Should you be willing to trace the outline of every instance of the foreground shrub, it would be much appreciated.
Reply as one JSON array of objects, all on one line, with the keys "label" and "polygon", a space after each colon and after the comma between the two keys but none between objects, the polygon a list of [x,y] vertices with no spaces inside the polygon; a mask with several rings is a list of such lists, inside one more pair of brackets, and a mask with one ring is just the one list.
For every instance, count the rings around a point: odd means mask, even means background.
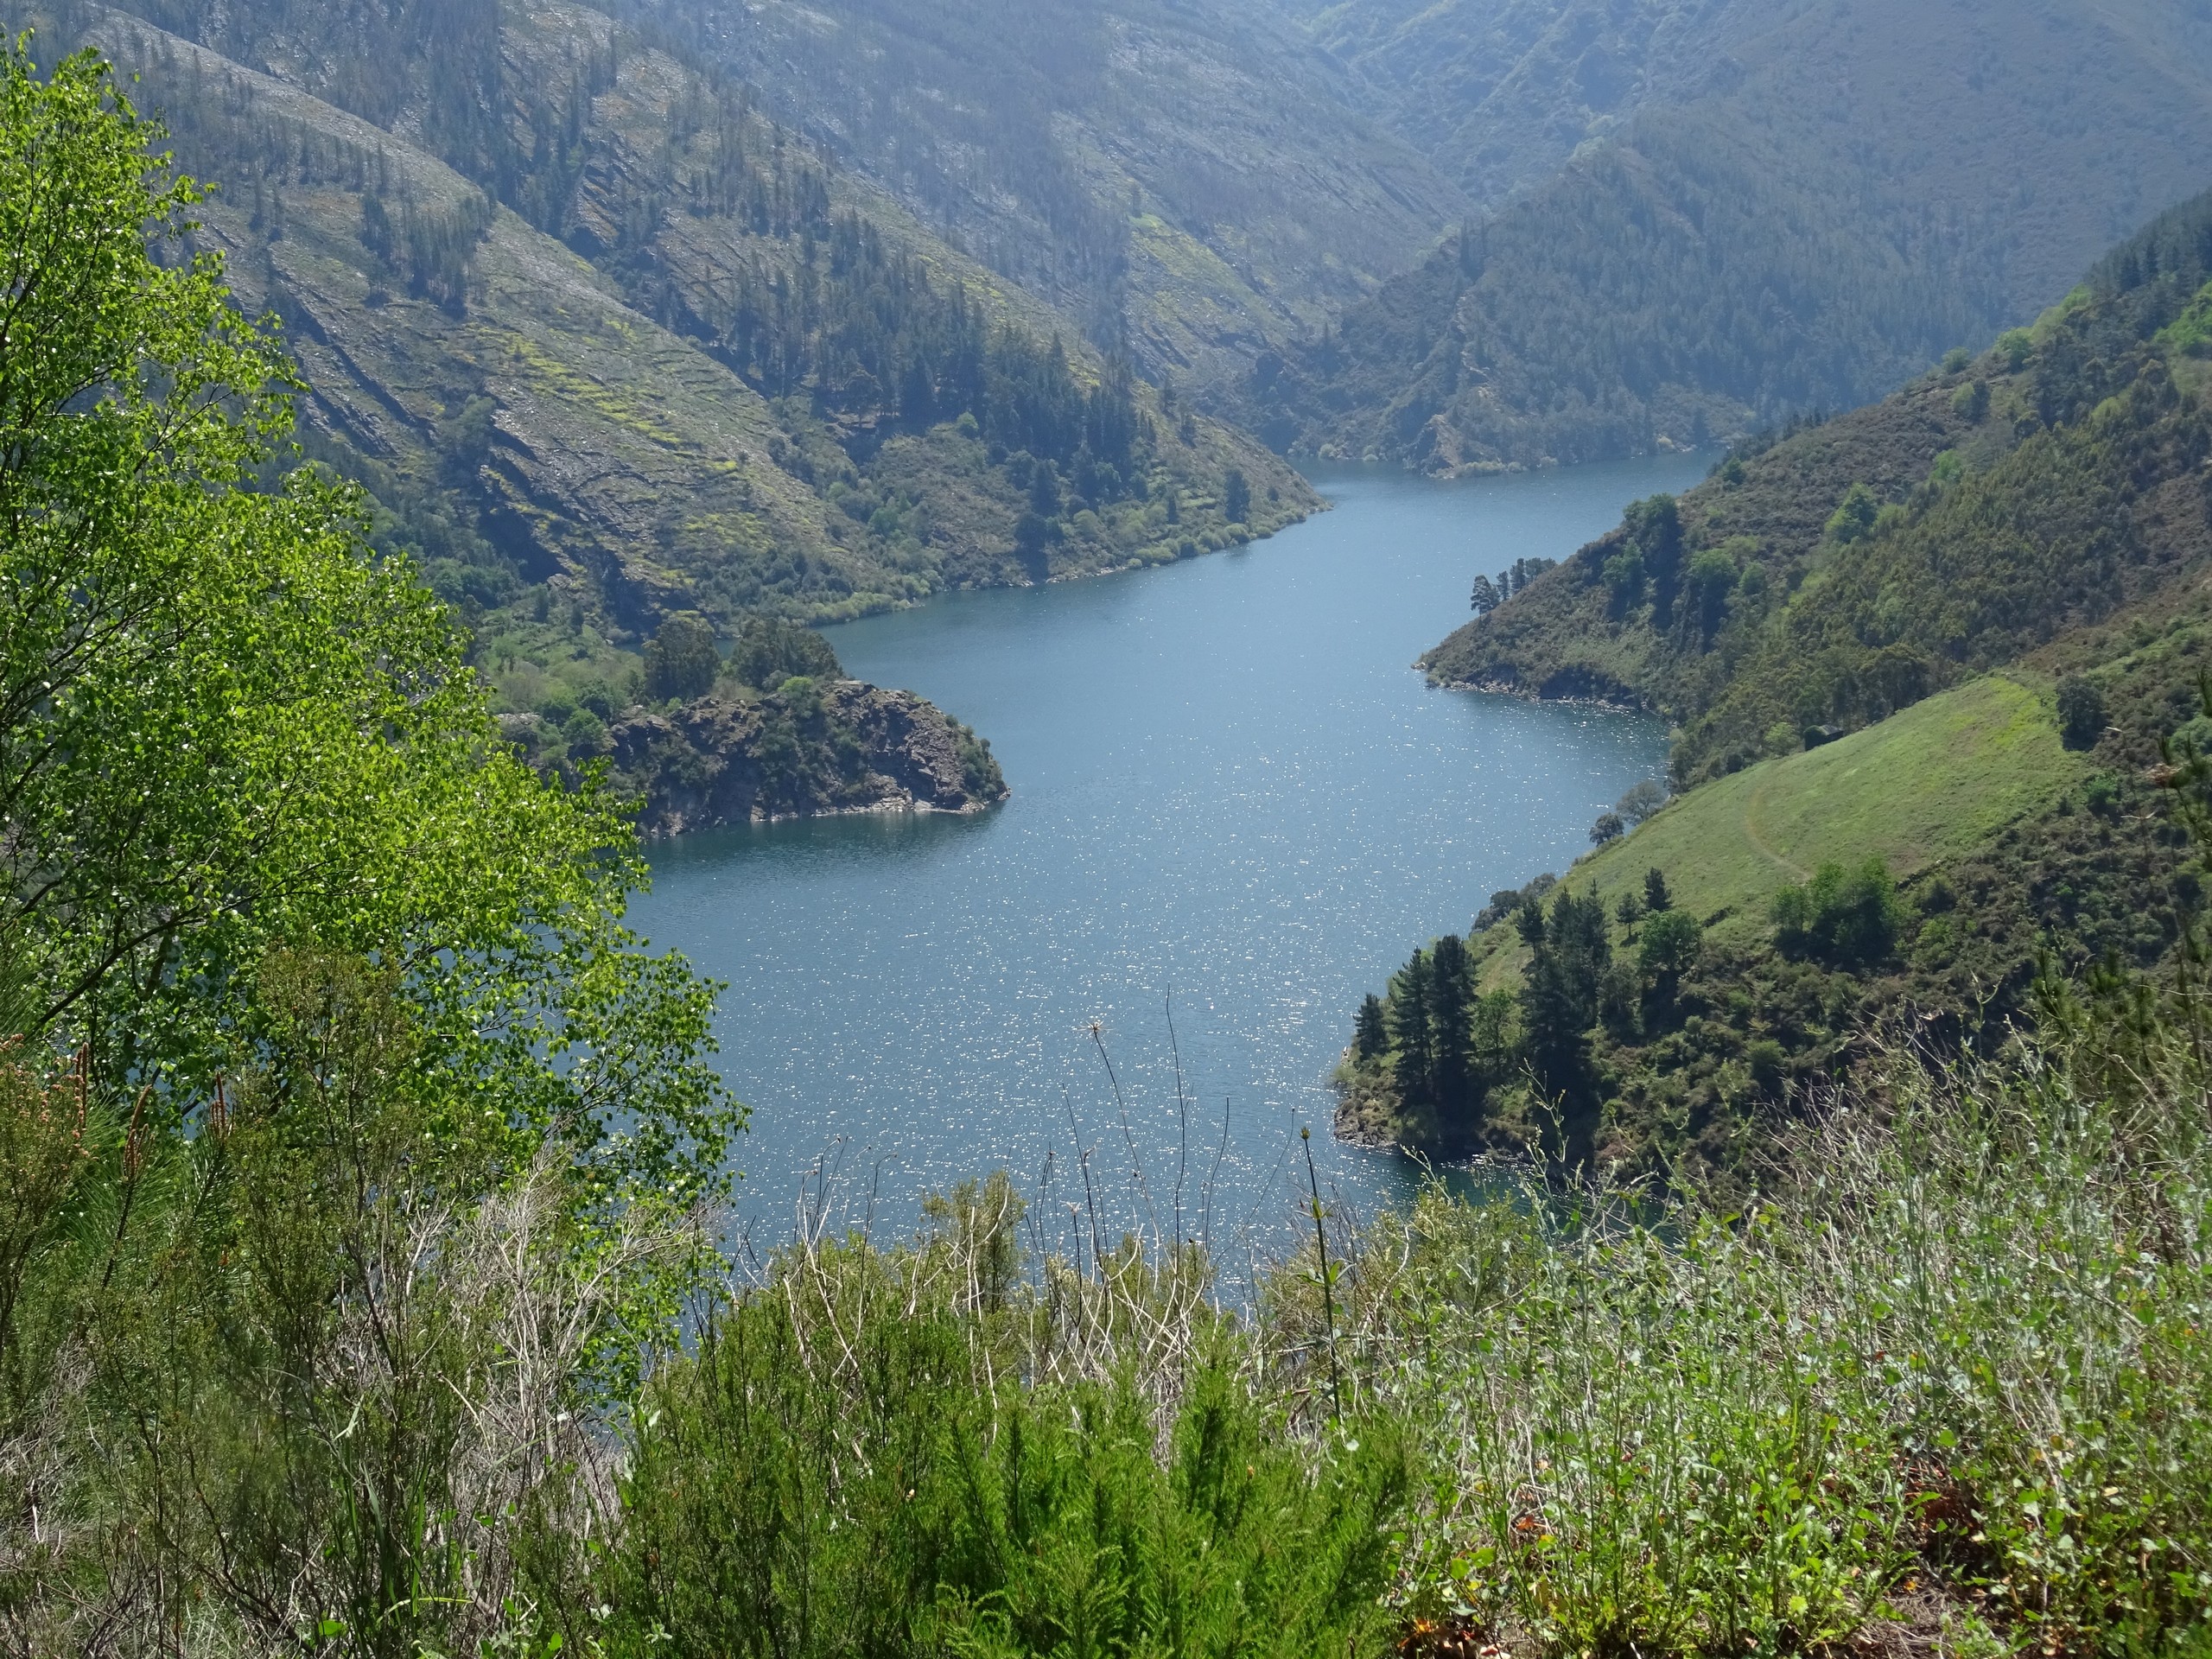
[{"label": "foreground shrub", "polygon": [[622,1489],[625,1529],[601,1578],[609,1652],[641,1652],[664,1641],[675,1654],[1302,1655],[1378,1650],[1409,1478],[1402,1438],[1387,1421],[1344,1427],[1319,1444],[1291,1435],[1236,1363],[1248,1350],[1219,1326],[1164,1402],[1134,1344],[1105,1376],[1039,1381],[1110,1297],[1131,1332],[1177,1289],[1126,1251],[1105,1279],[1074,1282],[1049,1268],[1039,1281],[1008,1286],[1004,1233],[962,1232],[957,1208],[935,1243],[885,1255],[861,1243],[795,1255],[765,1287],[739,1297],[703,1331],[695,1355],[667,1369],[646,1395]]},{"label": "foreground shrub", "polygon": [[1842,1110],[1802,1137],[1769,1197],[1739,1216],[1683,1205],[1656,1218],[1619,1198],[1563,1218],[1533,1192],[1521,1203],[1467,1204],[1432,1190],[1409,1217],[1378,1223],[1346,1285],[1362,1392],[1410,1413],[1438,1453],[1440,1472],[1411,1593],[1414,1611],[1566,1652],[1802,1651],[1898,1624],[1975,1628],[2005,1648],[2195,1652],[2212,1638],[2212,1187],[2200,1095],[2084,1097],[2063,1071],[2030,1055],[2018,1068],[1941,1075],[1901,1065],[1893,1119]]}]

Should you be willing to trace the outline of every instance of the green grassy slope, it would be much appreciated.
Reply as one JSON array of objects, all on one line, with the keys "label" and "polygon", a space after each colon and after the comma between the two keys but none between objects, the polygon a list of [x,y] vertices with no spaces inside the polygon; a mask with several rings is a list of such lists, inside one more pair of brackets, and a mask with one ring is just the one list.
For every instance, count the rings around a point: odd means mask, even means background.
[{"label": "green grassy slope", "polygon": [[[2212,16],[2149,1],[2051,0],[2013,16],[1968,0],[1856,0],[1823,6],[1568,5],[1548,19],[1537,9],[1353,3],[1332,10],[1321,25],[1396,102],[1393,118],[1497,213],[1345,317],[1334,337],[1296,353],[1256,395],[1249,419],[1313,452],[1370,455],[1439,473],[1639,452],[1880,396],[1952,346],[1977,344],[2053,302],[2090,257],[2164,204],[2203,187],[2212,132]],[[1548,178],[1532,174],[1529,146],[1573,158]]]},{"label": "green grassy slope", "polygon": [[[1904,882],[1980,854],[2010,829],[2044,817],[2062,799],[2078,793],[2094,768],[2088,757],[2065,750],[2053,715],[2050,683],[2035,676],[1992,675],[1932,698],[1879,724],[1813,751],[1766,761],[1679,797],[1630,834],[1579,860],[1561,880],[1577,893],[1596,892],[1611,914],[1624,894],[1642,895],[1648,870],[1662,870],[1677,906],[1697,917],[1717,944],[1760,945],[1770,930],[1767,910],[1780,887],[1806,880],[1821,866],[1880,858]],[[1518,991],[1529,953],[1510,925],[1486,927],[1471,943],[1483,989]],[[1613,922],[1616,948],[1632,950],[1636,930]]]},{"label": "green grassy slope", "polygon": [[2089,761],[2063,748],[2048,687],[1998,675],[1969,683],[1821,748],[1766,761],[1679,798],[1629,836],[1578,862],[1567,879],[1579,888],[1593,887],[1611,905],[1625,892],[1641,892],[1646,869],[1662,868],[1680,905],[1717,926],[1763,930],[1766,903],[1779,887],[1807,879],[1819,865],[1881,856],[1901,879],[1980,849],[2006,827],[2048,808],[2083,782]]},{"label": "green grassy slope", "polygon": [[[2037,673],[1989,675],[1819,749],[1770,760],[1690,791],[1629,836],[1587,856],[1531,895],[1550,910],[1562,891],[1603,904],[1615,1007],[1584,1036],[1592,1092],[1590,1154],[1630,1171],[1738,1185],[1746,1179],[1777,1116],[1877,1055],[1880,1040],[1994,1044],[2024,1012],[2037,966],[2047,955],[2074,972],[2107,958],[2147,967],[2169,950],[2191,879],[2156,793],[2138,781],[2163,736],[2186,722],[2204,645],[2208,594],[2200,590],[2140,648],[2111,661],[2104,674],[2115,727],[2094,752],[2063,747],[2048,679]],[[1339,1133],[1449,1154],[1535,1148],[1546,1117],[1528,1069],[1529,949],[1510,911],[1465,940],[1473,1007],[1491,1008],[1488,1052],[1478,1046],[1474,1094],[1452,1109],[1408,1101],[1400,1086],[1397,1049],[1349,1058],[1339,1072]],[[1770,913],[1777,894],[1830,865],[1853,869],[1880,858],[1901,890],[1899,932],[1892,952],[1868,965],[1780,950]],[[1663,874],[1675,907],[1701,925],[1694,958],[1668,992],[1639,958],[1648,918],[1624,925],[1615,909],[1655,868]],[[1386,1019],[1397,1029],[1402,974],[1386,1003]]]}]

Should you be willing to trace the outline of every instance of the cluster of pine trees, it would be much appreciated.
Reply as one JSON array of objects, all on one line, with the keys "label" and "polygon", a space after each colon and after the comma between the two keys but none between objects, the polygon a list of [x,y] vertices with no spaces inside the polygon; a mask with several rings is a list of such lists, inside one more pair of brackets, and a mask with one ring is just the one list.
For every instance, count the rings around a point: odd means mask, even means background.
[{"label": "cluster of pine trees", "polygon": [[[1607,1082],[1593,1055],[1592,1032],[1631,1042],[1673,1021],[1681,978],[1699,958],[1703,931],[1695,918],[1675,908],[1663,874],[1656,868],[1647,874],[1643,898],[1625,898],[1611,917],[1597,894],[1548,882],[1497,895],[1478,925],[1513,925],[1529,953],[1520,988],[1479,990],[1467,941],[1449,934],[1414,954],[1390,980],[1386,998],[1366,997],[1356,1019],[1352,1065],[1383,1068],[1397,1102],[1433,1145],[1463,1150],[1486,1145],[1493,1128],[1493,1092],[1520,1091],[1547,1165],[1557,1176],[1589,1165]],[[1611,937],[1615,920],[1628,930],[1637,948],[1617,952]]]},{"label": "cluster of pine trees", "polygon": [[1558,561],[1542,556],[1517,558],[1512,565],[1498,572],[1495,579],[1479,574],[1475,579],[1471,595],[1471,607],[1479,617],[1497,608],[1537,576],[1557,566]]},{"label": "cluster of pine trees", "polygon": [[820,220],[804,220],[785,238],[795,244],[795,257],[749,263],[706,321],[719,354],[771,397],[810,393],[817,408],[832,415],[918,430],[968,415],[990,442],[1074,468],[1082,455],[1087,484],[1099,464],[1116,469],[1112,483],[1083,488],[1084,496],[1116,499],[1147,430],[1126,365],[1116,361],[1093,386],[1078,384],[1058,339],[1044,345],[1011,326],[993,327],[960,283],[940,287],[912,256],[887,246],[877,229],[854,213],[825,213]]}]

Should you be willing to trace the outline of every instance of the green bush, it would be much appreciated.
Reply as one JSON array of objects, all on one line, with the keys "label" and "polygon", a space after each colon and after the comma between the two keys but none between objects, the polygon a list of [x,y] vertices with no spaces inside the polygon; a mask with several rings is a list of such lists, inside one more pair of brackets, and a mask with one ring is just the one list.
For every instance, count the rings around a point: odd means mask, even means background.
[{"label": "green bush", "polygon": [[2198,291],[2179,316],[2157,336],[2158,342],[2166,348],[2188,356],[2201,358],[2212,353],[2212,283]]},{"label": "green bush", "polygon": [[562,722],[562,736],[570,755],[579,759],[588,759],[607,753],[609,745],[608,733],[602,720],[588,708],[578,708]]},{"label": "green bush", "polygon": [[2076,674],[2061,679],[2056,690],[2056,708],[2063,747],[2070,750],[2082,751],[2093,748],[2103,734],[2109,718],[2104,697],[2094,683]]},{"label": "green bush", "polygon": [[674,615],[664,620],[645,653],[644,690],[652,701],[688,701],[702,696],[711,689],[721,666],[721,658],[712,632],[698,619]]},{"label": "green bush", "polygon": [[1890,957],[1906,919],[1904,907],[1884,861],[1873,857],[1853,870],[1834,863],[1821,866],[1807,883],[1786,887],[1776,894],[1770,907],[1777,946],[1788,954],[1813,957],[1845,967],[1865,969]]},{"label": "green bush", "polygon": [[1644,974],[1656,979],[1676,978],[1694,965],[1702,945],[1702,928],[1695,918],[1684,912],[1670,909],[1653,915],[1643,928],[1639,953],[1639,965]]},{"label": "green bush", "polygon": [[874,1384],[859,1402],[807,1387],[804,1364],[772,1312],[739,1313],[706,1344],[686,1377],[659,1390],[624,1495],[631,1525],[610,1581],[609,1651],[645,1650],[656,1628],[673,1633],[673,1653],[1200,1653],[1305,1655],[1381,1637],[1390,1531],[1404,1484],[1370,1428],[1338,1443],[1339,1459],[1316,1479],[1295,1454],[1263,1441],[1258,1413],[1219,1370],[1205,1372],[1176,1423],[1168,1465],[1155,1460],[1153,1411],[1131,1389],[1090,1387],[1014,1395],[996,1408],[967,1381],[963,1335],[953,1326],[890,1319],[859,1334]]},{"label": "green bush", "polygon": [[741,683],[760,690],[772,690],[795,676],[834,682],[845,677],[830,644],[814,630],[767,618],[753,617],[744,622],[729,659],[729,671]]},{"label": "green bush", "polygon": [[[695,1355],[664,1370],[644,1402],[622,1490],[624,1529],[605,1555],[594,1594],[609,1611],[596,1632],[608,1654],[927,1655],[1302,1655],[1378,1650],[1390,1621],[1378,1600],[1390,1581],[1410,1478],[1405,1443],[1389,1421],[1351,1422],[1315,1447],[1294,1440],[1232,1367],[1240,1348],[1224,1339],[1167,1411],[1125,1366],[1113,1378],[1027,1386],[1001,1344],[1039,1307],[1019,1280],[1011,1224],[1020,1213],[1002,1180],[936,1207],[956,1254],[972,1267],[915,1294],[904,1262],[858,1244],[792,1257],[766,1288],[738,1298],[702,1331]],[[956,1282],[969,1287],[964,1307],[939,1294]]]},{"label": "green bush", "polygon": [[1685,575],[1685,587],[1703,636],[1709,638],[1717,631],[1725,614],[1727,597],[1736,584],[1739,572],[1729,551],[1719,548],[1702,549],[1693,556]]},{"label": "green bush", "polygon": [[1249,480],[1240,468],[1231,467],[1225,472],[1223,493],[1223,514],[1231,524],[1243,524],[1249,518],[1250,493]]},{"label": "green bush", "polygon": [[1827,521],[1825,532],[1831,540],[1846,545],[1862,541],[1872,533],[1879,514],[1880,502],[1870,488],[1863,483],[1854,483]]}]

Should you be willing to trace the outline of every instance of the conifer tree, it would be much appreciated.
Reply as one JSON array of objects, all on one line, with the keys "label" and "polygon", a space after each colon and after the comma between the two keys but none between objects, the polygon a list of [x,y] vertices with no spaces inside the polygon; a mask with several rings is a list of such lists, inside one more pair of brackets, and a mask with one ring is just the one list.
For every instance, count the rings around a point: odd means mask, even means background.
[{"label": "conifer tree", "polygon": [[1437,941],[1430,954],[1431,1096],[1447,1124],[1463,1119],[1471,1107],[1476,1082],[1471,1072],[1471,1033],[1468,1010],[1472,991],[1471,964],[1461,938],[1448,934]]},{"label": "conifer tree", "polygon": [[1389,988],[1390,1033],[1397,1053],[1394,1079],[1400,1098],[1410,1105],[1425,1106],[1433,1103],[1431,1086],[1433,1058],[1432,1044],[1433,974],[1429,952],[1417,950],[1404,969],[1394,976]]},{"label": "conifer tree", "polygon": [[1363,1061],[1375,1059],[1388,1051],[1389,1042],[1383,1005],[1379,998],[1370,992],[1363,997],[1356,1018],[1353,1045],[1355,1058]]}]

